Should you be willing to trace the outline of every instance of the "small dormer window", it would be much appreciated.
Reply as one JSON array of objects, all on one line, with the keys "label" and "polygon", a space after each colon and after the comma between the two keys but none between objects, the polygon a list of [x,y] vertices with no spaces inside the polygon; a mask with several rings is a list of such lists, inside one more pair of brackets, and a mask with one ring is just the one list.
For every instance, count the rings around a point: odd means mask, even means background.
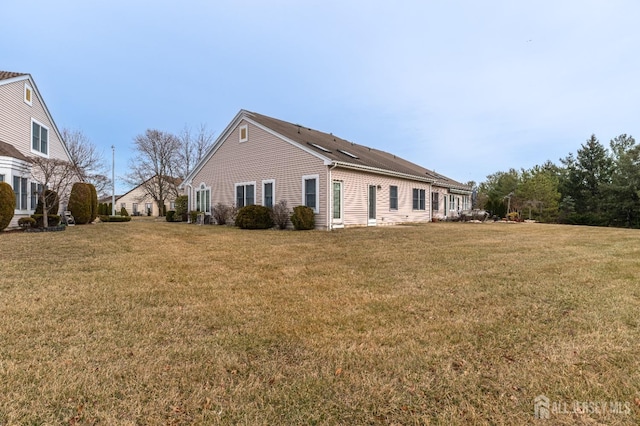
[{"label": "small dormer window", "polygon": [[24,91],[24,102],[30,106],[32,106],[32,102],[33,92],[32,88],[27,84],[25,82]]},{"label": "small dormer window", "polygon": [[244,142],[248,141],[248,125],[244,125],[239,127],[239,142]]}]

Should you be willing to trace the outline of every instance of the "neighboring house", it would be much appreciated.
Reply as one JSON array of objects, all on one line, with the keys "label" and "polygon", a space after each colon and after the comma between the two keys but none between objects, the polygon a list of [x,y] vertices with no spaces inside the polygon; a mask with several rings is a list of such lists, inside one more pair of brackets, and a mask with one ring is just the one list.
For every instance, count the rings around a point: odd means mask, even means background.
[{"label": "neighboring house", "polygon": [[[71,161],[68,151],[57,127],[33,79],[30,74],[0,71],[0,180],[11,184],[16,196],[16,207],[13,219],[9,226],[17,226],[18,219],[33,214],[37,204],[38,193],[42,190],[42,186],[32,175],[29,157],[36,156]],[[63,201],[68,194],[59,194]]]},{"label": "neighboring house", "polygon": [[[149,195],[149,191],[145,188],[150,180],[149,180],[132,189],[123,195],[116,198],[116,214],[120,213],[122,207],[125,207],[129,215],[136,216],[160,216],[160,212],[157,204],[153,197]],[[171,210],[175,210],[175,201],[177,194],[173,191],[169,191],[165,203],[166,211]],[[173,180],[176,189],[180,182],[178,179],[168,178]]]},{"label": "neighboring house", "polygon": [[349,142],[336,136],[248,111],[241,110],[214,143],[211,149],[182,183],[189,197],[189,209],[209,212],[218,203],[240,207],[250,204],[259,204],[271,207],[280,200],[286,200],[290,209],[298,205],[308,205],[316,214],[316,226],[321,229],[331,229],[349,226],[367,226],[395,224],[406,222],[430,222],[432,218],[456,215],[459,210],[469,209],[472,188],[386,152]]}]

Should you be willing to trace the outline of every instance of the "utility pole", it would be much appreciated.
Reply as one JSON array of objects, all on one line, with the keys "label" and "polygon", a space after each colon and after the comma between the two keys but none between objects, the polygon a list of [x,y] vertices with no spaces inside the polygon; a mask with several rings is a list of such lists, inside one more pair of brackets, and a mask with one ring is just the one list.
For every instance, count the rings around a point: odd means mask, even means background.
[{"label": "utility pole", "polygon": [[112,150],[112,210],[111,214],[115,216],[115,207],[116,209],[115,200],[115,150],[114,145],[111,146]]}]

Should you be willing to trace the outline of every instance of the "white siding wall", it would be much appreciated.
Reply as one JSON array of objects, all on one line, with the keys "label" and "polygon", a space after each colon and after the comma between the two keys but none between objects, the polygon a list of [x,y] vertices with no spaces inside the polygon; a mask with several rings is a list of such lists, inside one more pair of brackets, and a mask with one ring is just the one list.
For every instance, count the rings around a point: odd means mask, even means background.
[{"label": "white siding wall", "polygon": [[[430,184],[368,173],[336,168],[331,171],[332,181],[343,181],[344,221],[344,226],[366,226],[368,222],[368,195],[369,185],[381,186],[376,191],[376,225],[389,225],[407,222],[429,222],[431,218],[430,193]],[[425,190],[426,197],[425,202],[425,210],[413,210],[413,188]],[[398,210],[390,210],[390,197],[389,188],[393,185],[398,187]]]},{"label": "white siding wall", "polygon": [[[207,164],[194,176],[192,183],[194,192],[202,183],[211,188],[211,206],[221,203],[227,205],[235,205],[235,183],[256,182],[255,195],[255,204],[261,204],[263,198],[262,189],[262,180],[275,180],[275,203],[281,200],[286,200],[290,209],[302,204],[302,176],[319,174],[319,212],[316,216],[316,227],[321,228],[326,227],[326,212],[327,169],[322,160],[298,148],[243,120],[219,147]],[[239,143],[239,127],[248,123],[248,141]],[[195,208],[195,197],[192,191],[190,203],[192,209]]]}]

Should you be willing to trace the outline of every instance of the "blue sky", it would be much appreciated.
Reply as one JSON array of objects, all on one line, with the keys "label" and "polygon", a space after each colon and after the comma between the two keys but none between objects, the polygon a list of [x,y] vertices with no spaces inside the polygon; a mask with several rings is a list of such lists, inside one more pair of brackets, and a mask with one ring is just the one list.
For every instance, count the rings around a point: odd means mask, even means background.
[{"label": "blue sky", "polygon": [[[491,1],[456,0],[379,2],[375,1],[224,0],[218,1],[37,1],[5,3],[0,9],[0,69],[32,74],[59,128],[81,129],[111,160],[111,144],[116,148],[116,176],[126,175],[134,137],[149,128],[177,133],[187,125],[196,128],[205,123],[217,136],[241,108],[335,134],[354,142],[385,150],[461,181],[483,181],[488,174],[512,168],[527,168],[574,153],[593,132],[604,143],[623,132],[640,138],[640,28],[640,4],[637,0]],[[129,189],[118,181],[117,193]]]}]

